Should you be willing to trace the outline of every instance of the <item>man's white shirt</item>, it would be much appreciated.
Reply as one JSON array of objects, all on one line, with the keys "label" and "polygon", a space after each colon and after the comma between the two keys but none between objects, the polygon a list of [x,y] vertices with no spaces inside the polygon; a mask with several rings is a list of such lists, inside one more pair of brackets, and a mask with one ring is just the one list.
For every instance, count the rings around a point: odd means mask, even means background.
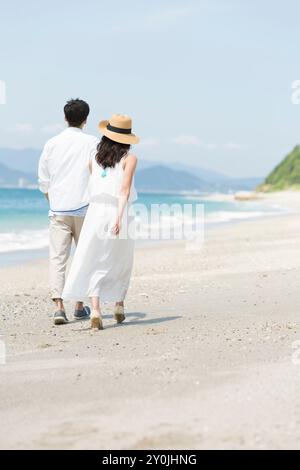
[{"label": "man's white shirt", "polygon": [[38,176],[39,186],[40,190],[44,193],[48,193],[49,197],[50,210],[54,213],[74,212],[75,216],[77,211],[89,205],[89,192],[88,187],[90,174],[88,166],[89,162],[96,154],[99,141],[96,137],[86,134],[80,128],[69,127],[46,143],[39,162]]}]

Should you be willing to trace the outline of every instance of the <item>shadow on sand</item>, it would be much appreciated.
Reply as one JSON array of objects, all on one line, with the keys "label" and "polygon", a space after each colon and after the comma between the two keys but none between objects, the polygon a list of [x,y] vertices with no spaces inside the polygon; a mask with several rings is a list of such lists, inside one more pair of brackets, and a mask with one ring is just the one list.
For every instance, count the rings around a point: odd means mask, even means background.
[{"label": "shadow on sand", "polygon": [[[152,325],[176,320],[182,318],[181,316],[167,316],[152,318],[147,319],[145,313],[139,312],[127,312],[126,315],[126,319],[123,323],[119,324],[115,323],[113,324],[105,325],[104,328],[105,329],[120,327],[127,327],[133,325]],[[111,313],[102,315],[103,320],[113,319],[113,315]],[[89,321],[89,319],[85,319],[83,320],[72,320],[67,323],[72,324]],[[83,331],[90,329],[91,328],[85,328],[80,330]]]},{"label": "shadow on sand", "polygon": [[[128,312],[130,313],[126,313],[126,321],[120,324],[113,324],[107,325],[106,329],[107,328],[123,327],[133,325],[149,325],[161,323],[176,320],[183,317],[179,316],[166,316],[154,318],[150,318],[148,319],[146,318],[147,314],[140,312]],[[114,315],[103,315],[103,319],[112,319]]]}]

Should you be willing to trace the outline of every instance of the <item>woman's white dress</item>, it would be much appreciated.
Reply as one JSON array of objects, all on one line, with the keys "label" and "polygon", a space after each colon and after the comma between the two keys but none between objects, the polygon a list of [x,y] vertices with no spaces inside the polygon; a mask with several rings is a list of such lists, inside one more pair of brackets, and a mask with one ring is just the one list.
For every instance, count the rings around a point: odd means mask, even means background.
[{"label": "woman's white dress", "polygon": [[124,170],[123,168],[124,158],[113,168],[104,169],[93,159],[92,166],[92,173],[90,181],[90,203],[81,232],[80,237],[62,296],[64,300],[74,300],[79,301],[94,296],[99,296],[101,301],[124,301],[129,285],[133,262],[134,242],[134,216],[130,214],[130,204],[137,199],[137,196],[133,181],[127,208],[123,218],[121,232],[117,236],[112,234],[112,229],[116,221],[118,209],[118,205]]}]

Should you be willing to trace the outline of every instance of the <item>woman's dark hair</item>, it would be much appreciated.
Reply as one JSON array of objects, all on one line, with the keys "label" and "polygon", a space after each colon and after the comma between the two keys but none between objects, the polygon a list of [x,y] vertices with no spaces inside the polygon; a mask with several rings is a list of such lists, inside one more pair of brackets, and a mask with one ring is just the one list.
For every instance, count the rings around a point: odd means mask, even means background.
[{"label": "woman's dark hair", "polygon": [[105,136],[103,136],[100,142],[97,147],[97,153],[95,158],[98,164],[104,168],[113,168],[129,151],[131,146],[128,144],[118,143],[110,139]]},{"label": "woman's dark hair", "polygon": [[65,117],[70,127],[80,127],[86,120],[89,114],[90,110],[89,105],[85,101],[78,99],[70,99],[64,107],[64,111]]}]

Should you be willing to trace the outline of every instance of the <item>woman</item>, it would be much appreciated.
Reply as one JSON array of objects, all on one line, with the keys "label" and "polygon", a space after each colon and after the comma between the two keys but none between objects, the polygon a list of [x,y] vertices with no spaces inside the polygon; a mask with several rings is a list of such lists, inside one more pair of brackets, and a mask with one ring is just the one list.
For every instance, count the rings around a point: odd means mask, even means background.
[{"label": "woman", "polygon": [[90,183],[90,203],[83,227],[63,294],[63,299],[68,300],[90,298],[92,303],[91,328],[103,329],[100,305],[100,301],[116,301],[114,317],[118,324],[125,320],[124,309],[124,301],[129,285],[133,262],[134,240],[131,231],[133,219],[128,213],[131,203],[136,200],[137,196],[134,186],[134,175],[137,163],[137,158],[129,152],[131,144],[138,143],[139,138],[132,133],[132,122],[128,116],[114,114],[110,120],[100,122],[99,128],[103,136],[97,148],[97,153],[95,157],[90,163],[91,178]]}]

